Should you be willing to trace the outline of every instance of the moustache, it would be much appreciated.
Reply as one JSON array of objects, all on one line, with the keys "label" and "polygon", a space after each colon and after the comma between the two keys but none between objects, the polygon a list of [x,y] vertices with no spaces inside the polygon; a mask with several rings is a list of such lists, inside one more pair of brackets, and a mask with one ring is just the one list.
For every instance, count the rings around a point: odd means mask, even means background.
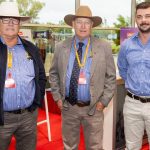
[{"label": "moustache", "polygon": [[141,23],[140,26],[149,25],[150,25],[149,23]]}]

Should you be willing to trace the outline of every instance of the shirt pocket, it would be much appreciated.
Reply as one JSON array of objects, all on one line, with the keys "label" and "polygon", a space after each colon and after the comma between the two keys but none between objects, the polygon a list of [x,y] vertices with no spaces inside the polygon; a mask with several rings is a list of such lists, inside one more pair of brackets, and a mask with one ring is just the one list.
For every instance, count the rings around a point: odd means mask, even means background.
[{"label": "shirt pocket", "polygon": [[35,75],[35,73],[33,61],[32,59],[26,59],[24,65],[25,65],[24,70],[25,68],[25,75],[32,77],[36,76]]}]

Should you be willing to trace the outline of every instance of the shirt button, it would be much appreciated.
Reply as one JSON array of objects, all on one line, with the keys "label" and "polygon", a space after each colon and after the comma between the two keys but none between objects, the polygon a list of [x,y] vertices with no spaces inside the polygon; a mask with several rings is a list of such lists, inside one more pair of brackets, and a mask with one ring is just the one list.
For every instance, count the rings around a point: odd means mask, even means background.
[{"label": "shirt button", "polygon": [[143,72],[143,71],[144,70],[140,71]]}]

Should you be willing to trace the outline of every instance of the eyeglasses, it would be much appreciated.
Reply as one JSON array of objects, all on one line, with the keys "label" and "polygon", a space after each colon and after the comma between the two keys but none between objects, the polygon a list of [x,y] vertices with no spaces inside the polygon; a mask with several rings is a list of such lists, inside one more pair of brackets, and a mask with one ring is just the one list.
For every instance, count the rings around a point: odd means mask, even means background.
[{"label": "eyeglasses", "polygon": [[20,20],[16,18],[1,18],[3,24],[9,24],[11,20],[11,22],[12,24],[17,25],[20,23]]},{"label": "eyeglasses", "polygon": [[91,20],[81,21],[83,20],[75,20],[75,23],[78,25],[83,25],[83,24],[87,26],[89,26],[93,23],[92,22]]}]

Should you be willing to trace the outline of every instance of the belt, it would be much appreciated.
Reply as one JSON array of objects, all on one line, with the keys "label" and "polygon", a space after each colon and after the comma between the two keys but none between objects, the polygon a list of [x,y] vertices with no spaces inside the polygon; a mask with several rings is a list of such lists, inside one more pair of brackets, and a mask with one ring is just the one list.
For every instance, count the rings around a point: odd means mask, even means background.
[{"label": "belt", "polygon": [[76,105],[80,107],[89,106],[90,105],[90,101],[85,102],[83,101],[79,101],[79,99],[76,103]]},{"label": "belt", "polygon": [[131,93],[127,91],[127,95],[132,98],[136,100],[138,100],[143,103],[145,103],[150,102],[150,98],[146,98],[140,97]]},{"label": "belt", "polygon": [[29,111],[29,108],[23,108],[25,109],[21,109],[9,111],[6,111],[4,112],[16,114],[21,114],[27,111]]},{"label": "belt", "polygon": [[90,105],[90,101],[76,100],[72,103],[70,102],[72,102],[69,97],[65,97],[66,100],[72,105],[76,105],[80,107],[89,106]]}]

